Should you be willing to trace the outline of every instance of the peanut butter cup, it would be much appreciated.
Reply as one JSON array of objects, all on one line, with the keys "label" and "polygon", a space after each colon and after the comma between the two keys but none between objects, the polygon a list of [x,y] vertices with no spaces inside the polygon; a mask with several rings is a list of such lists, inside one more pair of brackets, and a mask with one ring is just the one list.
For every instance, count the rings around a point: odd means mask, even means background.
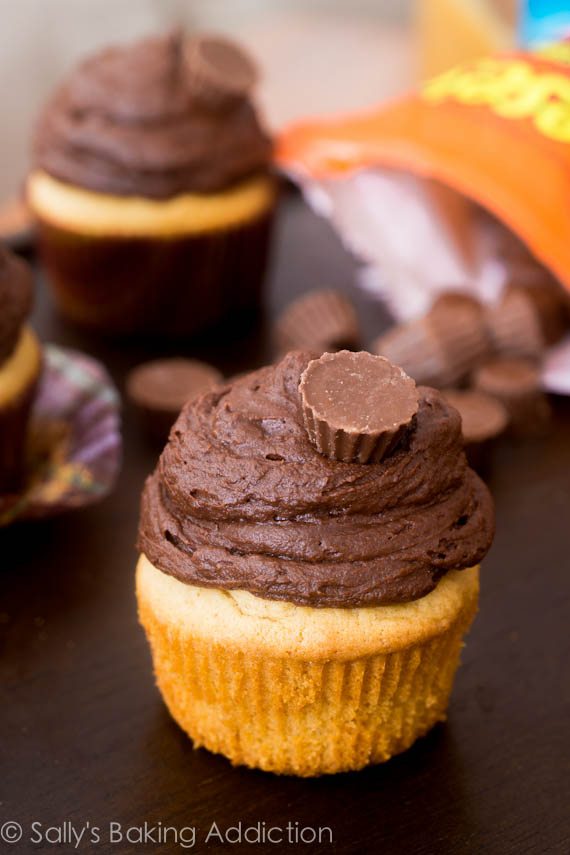
[{"label": "peanut butter cup", "polygon": [[547,426],[551,415],[548,399],[541,388],[540,370],[532,360],[503,358],[490,361],[477,370],[473,379],[475,388],[495,397],[503,403],[509,412],[511,433],[521,436],[541,434]]},{"label": "peanut butter cup", "polygon": [[195,97],[203,99],[209,104],[217,102],[221,104],[230,99],[247,96],[256,84],[258,77],[257,67],[251,57],[234,43],[221,37],[203,36],[189,39],[185,47],[185,54],[190,73],[190,88]]},{"label": "peanut butter cup", "polygon": [[127,380],[127,394],[139,412],[145,430],[155,440],[164,443],[168,436],[169,431],[185,403],[198,395],[211,390],[222,381],[222,374],[211,365],[195,360],[180,358],[172,358],[148,362],[138,366],[129,373]]},{"label": "peanut butter cup", "polygon": [[443,392],[447,402],[457,409],[462,418],[462,431],[466,456],[471,467],[481,473],[488,469],[492,450],[496,440],[505,432],[509,423],[509,415],[506,407],[498,398],[477,390],[460,390],[450,389]]},{"label": "peanut butter cup", "polygon": [[317,352],[331,352],[344,349],[354,349],[358,347],[359,339],[359,328],[357,315],[350,300],[335,290],[319,290],[307,293],[290,304],[280,317],[275,330],[277,346],[280,356],[293,349],[307,349]]},{"label": "peanut butter cup", "polygon": [[395,448],[410,426],[418,410],[418,394],[414,381],[386,359],[363,352],[356,353],[342,351],[335,354],[326,354],[310,362],[301,377],[299,388],[305,425],[311,441],[319,452],[333,459],[344,462],[377,463]]},{"label": "peanut butter cup", "polygon": [[401,366],[417,383],[439,387],[453,384],[455,375],[440,338],[425,317],[395,326],[375,340],[372,345],[373,353],[383,356],[393,363]]}]

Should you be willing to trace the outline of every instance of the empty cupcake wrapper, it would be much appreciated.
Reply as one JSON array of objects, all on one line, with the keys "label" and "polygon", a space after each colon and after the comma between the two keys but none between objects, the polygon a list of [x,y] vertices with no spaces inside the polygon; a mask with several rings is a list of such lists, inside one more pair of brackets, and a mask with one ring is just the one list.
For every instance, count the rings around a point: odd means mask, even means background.
[{"label": "empty cupcake wrapper", "polygon": [[0,526],[5,526],[17,520],[43,518],[94,503],[105,497],[112,490],[121,465],[122,449],[120,429],[120,398],[108,374],[99,362],[79,352],[48,345],[44,349],[44,371],[33,410],[30,428],[27,484],[19,494],[0,496]]}]

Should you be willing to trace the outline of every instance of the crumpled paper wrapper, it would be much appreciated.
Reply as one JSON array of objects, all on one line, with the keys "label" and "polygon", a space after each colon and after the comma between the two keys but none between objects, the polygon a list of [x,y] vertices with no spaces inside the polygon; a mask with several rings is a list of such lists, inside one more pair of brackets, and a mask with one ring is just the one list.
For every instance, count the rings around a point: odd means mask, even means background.
[{"label": "crumpled paper wrapper", "polygon": [[81,353],[47,344],[44,349],[44,368],[31,419],[29,445],[29,474],[26,486],[20,494],[0,497],[0,526],[5,526],[18,520],[45,518],[100,501],[113,489],[121,464],[122,448],[120,428],[120,398],[108,374],[99,362]]}]

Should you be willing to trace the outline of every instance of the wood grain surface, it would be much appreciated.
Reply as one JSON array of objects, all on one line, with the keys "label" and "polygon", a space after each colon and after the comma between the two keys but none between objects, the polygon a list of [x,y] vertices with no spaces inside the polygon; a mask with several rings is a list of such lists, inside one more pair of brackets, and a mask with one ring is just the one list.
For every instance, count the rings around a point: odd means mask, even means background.
[{"label": "wood grain surface", "polygon": [[[147,445],[128,406],[124,410],[125,461],[115,493],[100,505],[59,519],[0,530],[0,826],[9,821],[22,823],[21,843],[0,846],[0,852],[73,852],[135,853],[185,851],[170,835],[165,842],[109,842],[109,823],[163,830],[167,826],[196,829],[193,851],[309,852],[501,855],[570,852],[568,734],[570,692],[568,642],[570,575],[570,405],[559,400],[550,438],[499,448],[489,482],[496,499],[498,528],[494,546],[483,567],[481,609],[467,643],[454,691],[448,720],[401,757],[363,772],[313,780],[297,780],[231,767],[225,759],[196,749],[169,717],[154,686],[147,644],[137,623],[133,584],[139,492],[157,454]],[[350,289],[355,267],[325,224],[307,211],[296,197],[286,199],[276,241],[268,302],[270,316],[303,289],[322,286]],[[55,313],[42,286],[34,322],[43,339],[86,349],[104,360],[122,390],[126,369],[160,350],[139,344],[101,343],[67,327]],[[259,365],[269,357],[267,323],[256,329],[203,338],[184,349],[190,355],[209,358],[229,374]],[[283,828],[284,843],[225,844],[206,836],[215,822],[222,833],[238,823]],[[82,842],[34,843],[31,837],[54,825],[65,838],[68,823],[87,830]],[[368,340],[387,322],[378,308],[359,295],[358,304]],[[331,828],[313,843],[287,843],[287,823],[293,830]],[[88,838],[99,827],[100,843]]]}]

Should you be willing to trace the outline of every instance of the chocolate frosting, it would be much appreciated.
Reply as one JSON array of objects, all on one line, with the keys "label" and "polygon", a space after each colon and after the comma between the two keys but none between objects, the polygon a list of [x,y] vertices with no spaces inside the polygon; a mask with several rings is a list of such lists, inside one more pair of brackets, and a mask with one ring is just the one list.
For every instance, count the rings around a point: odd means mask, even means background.
[{"label": "chocolate frosting", "polygon": [[352,607],[412,600],[427,595],[446,571],[475,565],[488,551],[494,532],[492,500],[486,487],[467,465],[463,454],[460,417],[436,390],[420,387],[417,421],[405,444],[378,464],[341,463],[321,455],[310,443],[303,422],[298,386],[301,375],[312,355],[293,351],[277,365],[265,368],[201,397],[184,407],[156,468],[144,487],[138,545],[155,566],[185,583],[224,589],[244,589],[262,597],[316,607]]},{"label": "chocolate frosting", "polygon": [[167,198],[184,192],[209,193],[223,190],[254,173],[268,169],[272,144],[262,129],[248,94],[239,92],[232,98],[207,100],[196,92],[184,34],[177,32],[165,36],[149,38],[131,45],[110,47],[86,59],[64,81],[44,110],[36,131],[34,147],[35,165],[59,180],[95,191],[116,195]]},{"label": "chocolate frosting", "polygon": [[0,364],[7,360],[14,350],[18,341],[22,325],[31,312],[33,297],[33,281],[31,271],[25,262],[0,245]]}]

